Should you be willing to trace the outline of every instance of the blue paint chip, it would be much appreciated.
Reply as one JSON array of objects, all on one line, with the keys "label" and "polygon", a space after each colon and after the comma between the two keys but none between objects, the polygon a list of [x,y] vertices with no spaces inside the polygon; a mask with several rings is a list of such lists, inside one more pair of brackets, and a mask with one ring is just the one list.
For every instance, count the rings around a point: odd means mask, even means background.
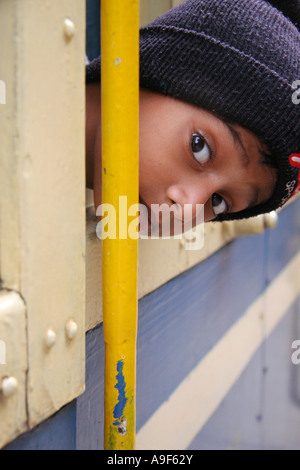
[{"label": "blue paint chip", "polygon": [[117,384],[115,386],[119,393],[118,398],[118,402],[115,406],[113,414],[114,414],[115,422],[113,423],[116,427],[117,426],[121,424],[121,419],[123,415],[124,409],[127,402],[127,399],[125,395],[125,387],[126,385],[123,373],[123,368],[124,364],[122,360],[121,360],[117,362],[117,372],[118,372],[116,376],[117,380]]}]

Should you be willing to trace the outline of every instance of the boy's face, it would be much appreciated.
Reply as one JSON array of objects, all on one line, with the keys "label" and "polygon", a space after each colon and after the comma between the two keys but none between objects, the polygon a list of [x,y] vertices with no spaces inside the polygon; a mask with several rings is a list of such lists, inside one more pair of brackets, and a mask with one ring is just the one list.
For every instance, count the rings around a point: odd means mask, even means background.
[{"label": "boy's face", "polygon": [[263,146],[259,139],[249,131],[235,124],[228,124],[212,113],[173,98],[141,89],[140,96],[140,158],[139,183],[140,201],[150,208],[151,204],[178,204],[183,208],[183,204],[193,204],[196,209],[196,204],[204,204],[204,221],[213,220],[217,215],[228,212],[236,212],[261,203],[269,199],[274,189],[276,181],[276,169],[261,163]]},{"label": "boy's face", "polygon": [[[149,215],[152,204],[166,204],[171,207],[181,207],[184,218],[195,220],[196,204],[204,204],[204,220],[208,221],[223,213],[240,211],[250,206],[258,204],[269,199],[273,192],[276,181],[276,169],[261,163],[262,157],[260,150],[266,150],[258,138],[249,131],[237,125],[228,124],[214,114],[179,100],[146,90],[140,90],[140,140],[139,163],[139,186],[140,202],[148,207]],[[93,182],[95,207],[101,204],[101,127],[98,123],[94,142],[87,132],[87,144],[94,145]],[[100,90],[99,86],[89,86],[88,91],[88,109],[87,118],[98,122],[99,116]],[[190,214],[184,212],[184,204],[189,204],[189,209],[194,208]],[[150,229],[146,220],[146,231]]]}]

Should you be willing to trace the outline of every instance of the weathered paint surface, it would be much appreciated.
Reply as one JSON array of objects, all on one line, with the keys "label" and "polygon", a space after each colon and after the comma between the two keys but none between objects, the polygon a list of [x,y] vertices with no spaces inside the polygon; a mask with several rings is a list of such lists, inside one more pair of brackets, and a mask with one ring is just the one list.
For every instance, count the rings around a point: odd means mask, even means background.
[{"label": "weathered paint surface", "polygon": [[113,425],[118,426],[118,431],[123,434],[122,427],[123,422],[124,424],[124,418],[123,414],[127,399],[125,395],[125,385],[126,387],[123,371],[124,362],[121,360],[117,362],[117,383],[115,386],[119,393],[118,396],[118,402],[115,406],[113,415],[114,415],[115,420]]},{"label": "weathered paint surface", "polygon": [[[135,425],[135,409],[134,390],[130,390],[126,387],[126,383],[124,373],[124,360],[120,360],[117,362],[116,369],[117,373],[115,377],[116,381],[114,388],[118,391],[118,395],[116,399],[116,403],[113,409],[113,419],[109,429],[108,443],[107,449],[116,449],[117,444],[120,449],[131,448],[134,446]],[[130,437],[126,440],[121,438],[126,436],[128,431]]]}]

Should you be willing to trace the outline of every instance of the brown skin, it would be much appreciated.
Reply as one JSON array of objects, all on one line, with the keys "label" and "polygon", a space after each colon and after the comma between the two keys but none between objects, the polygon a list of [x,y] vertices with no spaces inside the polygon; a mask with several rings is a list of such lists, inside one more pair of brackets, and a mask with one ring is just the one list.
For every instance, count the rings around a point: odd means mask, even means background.
[{"label": "brown skin", "polygon": [[[140,201],[147,206],[166,203],[170,206],[175,203],[183,207],[184,204],[204,204],[204,221],[212,220],[220,213],[240,211],[250,206],[259,204],[269,199],[274,189],[276,181],[276,170],[262,162],[261,150],[266,150],[260,140],[250,131],[236,124],[230,124],[212,113],[187,103],[153,92],[140,89],[140,132],[139,183]],[[94,190],[95,208],[101,203],[101,130],[100,84],[90,84],[86,90],[86,186]]]}]

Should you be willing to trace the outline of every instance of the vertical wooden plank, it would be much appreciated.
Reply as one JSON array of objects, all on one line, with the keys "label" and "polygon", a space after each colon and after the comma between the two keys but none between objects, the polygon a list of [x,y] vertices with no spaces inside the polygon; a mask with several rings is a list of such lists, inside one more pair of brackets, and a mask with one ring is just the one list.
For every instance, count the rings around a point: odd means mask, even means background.
[{"label": "vertical wooden plank", "polygon": [[0,186],[1,190],[0,209],[0,264],[1,284],[13,289],[19,289],[20,283],[20,260],[21,256],[20,249],[20,179],[19,175],[20,167],[19,155],[17,149],[19,138],[19,133],[16,124],[16,118],[15,118],[17,103],[15,72],[15,64],[17,60],[16,41],[16,34],[15,1],[4,0],[0,2],[0,34],[1,44],[6,46],[0,48],[0,78],[5,85],[6,97],[5,104],[0,104],[0,131],[1,135],[0,158]]},{"label": "vertical wooden plank", "polygon": [[[83,1],[57,0],[47,3],[43,1],[24,0],[18,2],[18,20],[22,26],[22,58],[20,70],[20,98],[19,127],[21,131],[22,173],[22,243],[23,249],[21,289],[28,306],[28,340],[29,348],[28,404],[30,425],[33,426],[81,393],[84,382],[85,269],[84,261],[85,244],[84,93],[84,41],[85,5]],[[50,328],[56,333],[56,344],[45,351],[44,340],[46,332]],[[78,329],[76,338],[69,340],[66,335],[67,322],[71,319],[76,323]]]},{"label": "vertical wooden plank", "polygon": [[[0,175],[1,198],[0,217],[0,254],[2,286],[18,291],[26,303],[28,352],[28,378],[27,401],[29,426],[33,427],[83,391],[84,386],[85,338],[85,157],[84,133],[85,125],[85,2],[81,0],[55,0],[48,2],[41,0],[5,0],[0,2],[0,37],[2,46],[0,53],[0,79],[6,82],[6,105],[1,105],[0,130],[1,134]],[[50,328],[55,341],[50,348],[46,340]]]}]

